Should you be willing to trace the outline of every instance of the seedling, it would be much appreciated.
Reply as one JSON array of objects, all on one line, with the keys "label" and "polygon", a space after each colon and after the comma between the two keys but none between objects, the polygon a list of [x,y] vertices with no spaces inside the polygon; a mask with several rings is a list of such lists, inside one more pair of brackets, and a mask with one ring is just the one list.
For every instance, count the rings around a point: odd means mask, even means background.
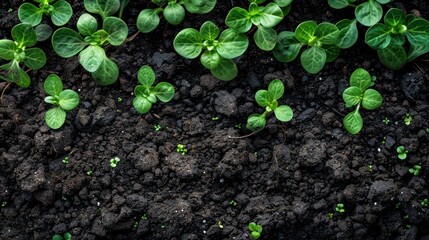
[{"label": "seedling", "polygon": [[[115,17],[104,17],[102,29],[98,29],[98,23],[95,17],[89,14],[85,13],[78,18],[77,25],[78,32],[69,28],[61,28],[55,31],[52,37],[52,45],[55,52],[60,56],[64,58],[69,58],[78,54],[80,64],[89,72],[91,72],[92,76],[96,82],[102,85],[108,85],[112,84],[118,79],[119,73],[118,67],[115,62],[108,58],[103,48],[109,44],[115,46],[120,46],[126,40],[128,33],[128,28],[124,21]],[[84,2],[90,2],[89,0]]]},{"label": "seedling", "polygon": [[332,213],[328,213],[328,218],[331,219],[333,218],[334,214]]},{"label": "seedling", "polygon": [[248,228],[251,232],[251,235],[252,239],[257,240],[255,239],[259,239],[263,230],[262,226],[255,223],[255,222],[251,222],[248,224]]},{"label": "seedling", "polygon": [[74,91],[69,89],[63,90],[63,85],[61,80],[58,76],[54,74],[50,74],[47,78],[44,83],[44,90],[49,96],[45,97],[44,102],[52,104],[57,107],[51,109],[46,112],[45,117],[45,121],[48,126],[52,129],[57,129],[61,127],[65,123],[66,115],[66,111],[69,111],[75,108],[79,103],[80,99],[78,93]]},{"label": "seedling", "polygon": [[404,124],[408,126],[411,124],[413,118],[412,117],[409,113],[406,113],[405,117],[404,118]]},{"label": "seedling", "polygon": [[151,108],[152,104],[156,103],[158,98],[162,102],[169,102],[173,97],[175,92],[172,84],[166,82],[162,82],[158,83],[155,87],[151,86],[154,84],[156,78],[155,73],[151,67],[145,65],[140,68],[137,75],[138,80],[141,85],[137,85],[134,90],[135,97],[133,101],[133,105],[137,112],[141,114],[147,113]]},{"label": "seedling", "polygon": [[181,144],[178,144],[176,150],[178,152],[182,154],[183,155],[185,155],[187,152],[187,150],[185,146]]},{"label": "seedling", "polygon": [[383,119],[383,123],[386,125],[389,125],[390,121],[387,117]]},{"label": "seedling", "polygon": [[206,21],[201,27],[199,31],[193,28],[186,28],[179,32],[176,36],[173,43],[175,49],[178,54],[189,59],[195,59],[203,52],[200,58],[202,65],[211,71],[212,75],[221,80],[228,81],[234,79],[237,75],[238,71],[235,63],[231,59],[241,56],[247,49],[249,41],[245,34],[244,34],[232,29],[226,29],[221,33],[219,28],[212,21]]},{"label": "seedling", "polygon": [[343,124],[347,131],[352,134],[356,134],[360,132],[363,126],[363,120],[361,115],[359,111],[361,106],[368,110],[373,110],[381,106],[382,100],[381,94],[378,91],[368,88],[374,85],[373,81],[369,73],[365,69],[359,68],[352,73],[350,80],[350,87],[344,90],[343,95],[343,99],[346,104],[347,109],[348,108],[356,106],[355,110],[346,115],[343,120]]},{"label": "seedling", "polygon": [[55,234],[52,238],[52,240],[70,240],[72,239],[72,235],[68,232],[64,233],[63,235],[57,234]]},{"label": "seedling", "polygon": [[119,103],[123,101],[122,97],[117,97],[117,102]]},{"label": "seedling", "polygon": [[2,201],[1,206],[1,207],[5,207],[7,205],[7,201]]},{"label": "seedling", "polygon": [[[156,29],[160,22],[160,14],[162,13],[167,22],[173,25],[177,25],[181,23],[184,19],[186,13],[185,9],[191,13],[200,14],[204,14],[210,12],[214,8],[216,4],[216,0],[207,0],[203,1],[193,0],[182,1],[174,0],[152,0],[151,2],[157,5],[158,7],[154,9],[145,9],[141,11],[137,19],[137,27],[139,31],[144,33],[148,33]],[[167,5],[164,9],[164,5]]]},{"label": "seedling", "polygon": [[18,16],[21,22],[29,24],[35,26],[39,24],[42,20],[43,15],[48,15],[51,19],[53,24],[57,26],[61,26],[67,23],[70,19],[73,13],[71,5],[67,1],[63,0],[56,1],[54,0],[33,0],[39,3],[38,7],[30,3],[24,3],[19,7],[18,12]]},{"label": "seedling", "polygon": [[9,62],[0,66],[0,80],[16,83],[18,86],[26,88],[30,85],[30,78],[26,71],[21,68],[20,63],[22,62],[29,68],[35,70],[42,68],[46,63],[46,56],[42,49],[38,48],[33,48],[37,42],[36,32],[30,24],[22,23],[14,26],[11,31],[12,40],[6,39],[0,39],[0,58],[11,62]]},{"label": "seedling", "polygon": [[344,204],[340,203],[339,202],[336,206],[335,211],[339,213],[344,213],[345,211]]},{"label": "seedling", "polygon": [[222,222],[222,221],[219,220],[218,223],[217,223],[219,228],[222,229],[224,228],[224,226]]},{"label": "seedling", "polygon": [[93,171],[91,170],[89,170],[85,173],[89,176],[92,176],[93,175]]},{"label": "seedling", "polygon": [[235,200],[231,200],[229,203],[229,205],[233,206],[233,207],[237,205],[237,202]]},{"label": "seedling", "polygon": [[290,62],[296,59],[299,54],[302,47],[307,46],[308,48],[302,52],[300,59],[301,64],[306,71],[312,74],[320,72],[323,68],[326,62],[332,62],[337,58],[340,52],[340,48],[335,45],[340,35],[340,31],[338,27],[331,23],[325,22],[318,24],[313,21],[305,21],[298,25],[295,32],[285,31],[279,34],[276,47],[274,48],[273,53],[276,59],[282,62]]},{"label": "seedling", "polygon": [[415,176],[418,176],[420,174],[421,170],[421,166],[419,165],[415,165],[411,168],[409,168],[409,172]]},{"label": "seedling", "polygon": [[111,159],[110,160],[110,165],[112,168],[116,168],[118,163],[120,162],[120,158],[119,157],[115,157]]},{"label": "seedling", "polygon": [[371,164],[368,165],[368,169],[371,173],[373,170],[373,165]]},{"label": "seedling", "polygon": [[429,201],[426,197],[425,199],[424,199],[419,203],[424,207],[428,207],[429,205]]},{"label": "seedling", "polygon": [[219,117],[215,116],[217,117],[212,117],[212,121],[216,121],[219,120]]},{"label": "seedling", "polygon": [[154,130],[156,131],[160,131],[161,130],[161,126],[158,124],[159,125],[154,125]]},{"label": "seedling", "polygon": [[263,129],[266,124],[266,118],[269,113],[274,112],[275,117],[280,121],[287,122],[291,120],[293,116],[293,112],[291,108],[287,105],[279,105],[278,100],[283,96],[284,92],[284,86],[281,80],[275,78],[269,85],[267,90],[258,90],[255,95],[255,100],[261,107],[265,107],[265,112],[261,114],[254,113],[250,115],[247,121],[246,128],[253,131],[257,131]]},{"label": "seedling", "polygon": [[104,20],[108,17],[113,15],[114,14],[120,9],[121,5],[120,0],[84,0],[84,6],[87,11],[91,13],[99,14],[102,18]]},{"label": "seedling", "polygon": [[399,154],[397,155],[400,160],[405,160],[407,157],[408,150],[406,150],[404,146],[399,146],[396,148],[396,152]]},{"label": "seedling", "polygon": [[61,161],[65,164],[68,164],[69,162],[69,157],[65,156],[67,157],[63,157],[65,158]]}]

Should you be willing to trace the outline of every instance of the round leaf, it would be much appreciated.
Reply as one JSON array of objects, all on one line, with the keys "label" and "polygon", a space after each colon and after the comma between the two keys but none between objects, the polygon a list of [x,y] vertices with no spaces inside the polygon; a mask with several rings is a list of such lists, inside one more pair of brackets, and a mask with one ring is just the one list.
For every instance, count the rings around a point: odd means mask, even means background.
[{"label": "round leaf", "polygon": [[383,24],[379,23],[377,23],[368,29],[365,35],[365,42],[371,47],[375,49],[382,49],[388,46],[391,40],[391,35],[390,37],[391,30],[389,27]]},{"label": "round leaf", "polygon": [[179,55],[186,58],[193,59],[197,57],[198,57],[201,52],[203,47],[202,42],[202,40],[198,31],[194,29],[190,28],[186,28],[179,32],[176,36],[173,42],[174,48]]},{"label": "round leaf", "polygon": [[168,22],[173,25],[177,25],[181,23],[183,20],[185,16],[185,10],[179,3],[173,2],[175,3],[169,3],[165,9],[164,10],[163,14],[165,18],[167,21]]},{"label": "round leaf", "polygon": [[351,107],[356,105],[360,103],[361,99],[361,94],[362,94],[361,90],[357,87],[356,86],[352,86],[345,89],[342,95],[343,99],[346,104],[346,107]]},{"label": "round leaf", "polygon": [[273,79],[275,80],[271,81],[268,87],[268,91],[275,101],[279,99],[283,96],[284,92],[284,85],[282,81],[278,79]]},{"label": "round leaf", "polygon": [[317,73],[322,70],[324,66],[326,61],[326,57],[327,57],[325,52],[322,48],[316,47],[312,47],[310,48],[305,50],[301,55],[301,64],[306,71],[312,74],[313,74]]},{"label": "round leaf", "polygon": [[66,116],[66,112],[62,109],[59,107],[55,107],[57,108],[53,108],[47,111],[45,115],[45,121],[49,128],[50,127],[52,129],[59,129],[65,122]]},{"label": "round leaf", "polygon": [[392,8],[388,10],[384,17],[384,23],[391,28],[401,24],[404,24],[405,20],[405,13],[399,9],[395,8]]},{"label": "round leaf", "polygon": [[274,0],[274,1],[278,6],[279,4],[279,7],[283,8],[289,6],[291,5],[289,4],[291,4],[293,0]]},{"label": "round leaf", "polygon": [[329,6],[335,9],[341,9],[347,7],[349,5],[349,1],[347,0],[328,0],[328,2]]},{"label": "round leaf", "polygon": [[261,114],[254,114],[250,115],[247,121],[246,128],[252,131],[256,131],[260,130],[264,128],[266,124],[266,119],[265,115]]},{"label": "round leaf", "polygon": [[67,111],[74,109],[79,103],[80,99],[78,93],[72,90],[68,89],[64,90],[59,94],[59,103],[60,107]]},{"label": "round leaf", "polygon": [[252,26],[252,22],[251,22],[249,13],[244,9],[239,7],[234,7],[229,11],[227,16],[225,20],[225,24],[229,27],[238,31],[242,33],[249,31]]},{"label": "round leaf", "polygon": [[59,26],[61,26],[65,24],[69,21],[72,16],[73,12],[71,6],[67,1],[61,0],[51,5],[53,6],[53,10],[51,13],[51,19],[54,25]]},{"label": "round leaf", "polygon": [[352,20],[346,19],[339,21],[336,25],[338,28],[340,32],[337,40],[335,43],[336,46],[342,49],[344,49],[349,48],[355,44],[358,38],[358,31],[356,22],[358,22],[354,19]]},{"label": "round leaf", "polygon": [[107,40],[108,40],[111,45],[116,46],[120,46],[126,39],[128,35],[128,28],[125,22],[121,19],[114,17],[107,17],[103,22],[103,30],[105,30],[108,34]]},{"label": "round leaf", "polygon": [[326,54],[326,62],[332,62],[336,60],[339,55],[341,50],[337,46],[333,45],[322,45],[322,47]]},{"label": "round leaf", "polygon": [[32,26],[29,24],[23,23],[21,23],[14,26],[11,31],[12,37],[20,46],[30,47],[34,46],[37,42],[37,38],[36,33]]},{"label": "round leaf", "polygon": [[421,18],[416,18],[418,19],[413,20],[409,23],[407,27],[408,29],[406,33],[407,38],[411,45],[429,45],[429,21],[426,20]]},{"label": "round leaf", "polygon": [[273,27],[282,21],[283,17],[283,13],[281,8],[275,3],[268,3],[263,9],[261,13],[260,14],[260,22],[262,26],[267,27]]},{"label": "round leaf", "polygon": [[220,55],[215,51],[205,51],[201,56],[200,60],[203,66],[207,68],[208,69],[212,69],[216,68],[219,64],[221,59]]},{"label": "round leaf", "polygon": [[316,22],[312,21],[305,21],[298,25],[295,31],[295,35],[296,39],[302,43],[306,43],[314,36],[317,26]]},{"label": "round leaf", "polygon": [[41,22],[43,15],[43,10],[37,7],[30,3],[24,3],[19,7],[18,12],[18,16],[21,22],[24,23],[30,24],[31,26],[35,26],[39,24]]},{"label": "round leaf", "polygon": [[372,78],[368,71],[362,68],[357,68],[352,74],[350,78],[350,86],[354,86],[359,88],[361,93],[362,93],[368,88],[373,85]]},{"label": "round leaf", "polygon": [[217,51],[223,58],[230,59],[235,58],[242,55],[247,49],[249,43],[248,39],[246,35],[242,33],[240,33],[233,29],[225,29],[221,34],[219,38],[218,46],[217,47]]},{"label": "round leaf", "polygon": [[377,91],[373,89],[368,89],[364,92],[363,96],[362,105],[365,109],[369,110],[373,110],[381,106],[382,101],[382,97],[381,94]]},{"label": "round leaf", "polygon": [[137,112],[141,114],[147,113],[151,108],[152,107],[152,103],[146,99],[147,98],[136,96],[133,101],[133,105]]},{"label": "round leaf", "polygon": [[293,32],[287,31],[286,31],[279,33],[277,43],[274,49],[273,48],[273,53],[276,59],[282,62],[290,62],[294,60],[298,55],[302,46],[302,42],[301,44],[295,37]]},{"label": "round leaf", "polygon": [[49,25],[45,24],[39,24],[39,25],[35,27],[36,34],[37,40],[38,41],[44,41],[48,39],[51,35],[52,33],[52,29]]},{"label": "round leaf", "polygon": [[237,76],[238,72],[237,66],[236,65],[233,61],[229,59],[221,58],[221,60],[219,64],[216,68],[212,69],[211,70],[212,75],[217,78],[224,81],[229,81],[233,79]]},{"label": "round leaf", "polygon": [[112,15],[118,11],[120,7],[120,1],[118,0],[101,0],[103,1],[97,0],[84,0],[84,6],[87,11],[91,13],[95,13],[98,14],[104,19],[107,17]]},{"label": "round leaf", "polygon": [[390,44],[389,46],[381,50],[378,50],[378,55],[381,62],[384,65],[388,68],[392,70],[398,70],[402,68],[406,63],[407,59],[407,55],[404,48],[401,46],[393,44]]},{"label": "round leaf", "polygon": [[108,58],[105,58],[102,62],[99,67],[96,71],[92,73],[92,76],[97,83],[104,86],[114,84],[112,83],[116,82],[119,76],[119,70],[117,64]]},{"label": "round leaf", "polygon": [[159,25],[160,19],[158,15],[158,11],[155,9],[143,9],[145,10],[141,11],[137,19],[137,27],[140,32],[144,33],[148,33],[152,31]]},{"label": "round leaf", "polygon": [[143,86],[148,87],[152,86],[155,80],[156,76],[154,71],[150,66],[146,65],[144,65],[139,69],[137,79],[138,77],[138,80]]},{"label": "round leaf", "polygon": [[258,28],[254,35],[254,39],[255,43],[261,50],[268,51],[272,50],[275,46],[277,41],[277,33],[274,29],[262,26],[258,26]]},{"label": "round leaf", "polygon": [[98,29],[98,23],[96,19],[96,18],[89,14],[85,13],[79,17],[77,24],[77,28],[80,34],[81,34],[84,36],[89,36],[96,32]]},{"label": "round leaf", "polygon": [[355,8],[355,14],[356,18],[362,25],[367,26],[371,26],[377,23],[381,20],[383,13],[382,7],[381,7],[379,3],[378,3],[373,0],[369,0],[359,5]]},{"label": "round leaf", "polygon": [[30,78],[26,72],[20,68],[18,63],[14,61],[10,68],[7,72],[5,77],[4,77],[6,81],[15,83],[19,86],[25,88],[27,88],[30,84],[31,83]]},{"label": "round leaf", "polygon": [[155,94],[158,99],[162,102],[168,102],[174,97],[175,91],[173,85],[169,84],[171,83],[163,82],[161,82],[156,85],[154,94]]},{"label": "round leaf", "polygon": [[5,60],[10,60],[14,59],[14,55],[16,48],[16,47],[15,43],[11,40],[5,39],[1,39],[0,42],[0,58],[4,59]]},{"label": "round leaf", "polygon": [[274,109],[274,113],[276,117],[279,121],[286,122],[290,121],[293,117],[293,111],[289,106],[285,105],[281,105]]},{"label": "round leaf", "polygon": [[79,57],[79,61],[84,68],[88,71],[90,72],[94,72],[99,68],[101,64],[107,57],[103,48],[100,47],[95,45],[91,45],[87,47],[87,48],[80,52]]},{"label": "round leaf", "polygon": [[324,44],[328,44],[330,45],[335,44],[338,38],[340,33],[338,28],[334,24],[326,22],[323,22],[318,25],[315,30],[314,35],[318,37],[319,41]]},{"label": "round leaf", "polygon": [[265,90],[258,90],[255,95],[255,99],[259,106],[263,107],[267,107],[267,106],[271,105],[271,103],[275,100],[272,95],[271,95],[269,91]]},{"label": "round leaf", "polygon": [[46,79],[44,83],[44,88],[45,92],[52,96],[57,96],[61,93],[63,89],[63,85],[61,79],[55,74],[50,74]]},{"label": "round leaf", "polygon": [[202,39],[207,40],[214,40],[218,37],[220,33],[220,29],[212,22],[210,21],[206,21],[201,27],[199,32]]},{"label": "round leaf", "polygon": [[61,29],[56,30],[52,36],[52,45],[55,52],[60,56],[66,58],[72,57],[78,53],[83,49],[84,49],[87,44],[79,33],[71,29],[67,28],[59,28]]},{"label": "round leaf", "polygon": [[25,51],[26,55],[26,56],[23,62],[28,67],[34,70],[37,70],[43,67],[46,63],[46,56],[44,52],[39,48],[30,48]]},{"label": "round leaf", "polygon": [[188,1],[184,1],[183,3],[188,12],[193,13],[200,14],[204,14],[210,12],[216,5],[217,0],[186,0]]},{"label": "round leaf", "polygon": [[347,131],[352,134],[356,134],[360,132],[363,126],[363,120],[359,112],[357,111],[353,111],[346,115],[344,119],[343,120],[343,124]]}]

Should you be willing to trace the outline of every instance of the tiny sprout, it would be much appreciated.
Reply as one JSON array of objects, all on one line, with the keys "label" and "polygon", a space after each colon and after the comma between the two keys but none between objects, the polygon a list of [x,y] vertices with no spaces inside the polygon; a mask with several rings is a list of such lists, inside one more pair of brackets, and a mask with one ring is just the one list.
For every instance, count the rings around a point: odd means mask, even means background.
[{"label": "tiny sprout", "polygon": [[69,157],[66,156],[62,161],[64,164],[68,164],[69,162]]},{"label": "tiny sprout", "polygon": [[137,228],[139,224],[137,221],[135,221],[133,227],[133,228]]},{"label": "tiny sprout", "polygon": [[404,118],[404,122],[406,126],[407,124],[407,126],[411,124],[413,118],[412,117],[409,113],[406,113],[405,117]]},{"label": "tiny sprout", "polygon": [[63,196],[60,198],[64,201],[67,201],[67,198],[64,196]]},{"label": "tiny sprout", "polygon": [[156,125],[154,125],[154,130],[156,131],[160,131],[161,130],[161,126],[158,124]]},{"label": "tiny sprout", "polygon": [[1,206],[1,207],[5,207],[7,205],[7,201],[2,201]]},{"label": "tiny sprout", "polygon": [[212,121],[216,121],[220,119],[219,118],[217,115],[216,117],[212,117]]},{"label": "tiny sprout", "polygon": [[92,170],[89,170],[85,173],[89,176],[92,176],[93,172]]},{"label": "tiny sprout", "polygon": [[328,213],[328,218],[331,219],[333,218],[334,214],[332,213]]},{"label": "tiny sprout", "polygon": [[237,202],[233,200],[232,199],[229,203],[229,205],[234,206],[238,205],[237,204]]},{"label": "tiny sprout", "polygon": [[115,157],[111,159],[110,160],[110,166],[113,168],[115,168],[120,161],[120,158],[119,157]]},{"label": "tiny sprout", "polygon": [[343,213],[345,212],[344,205],[345,204],[339,203],[336,205],[335,211],[336,209],[336,212]]},{"label": "tiny sprout", "polygon": [[419,203],[424,207],[428,207],[429,205],[429,201],[426,197],[425,199],[424,199]]},{"label": "tiny sprout", "polygon": [[221,221],[217,221],[219,222],[217,223],[219,228],[222,229],[224,228],[224,226]]},{"label": "tiny sprout", "polygon": [[7,12],[9,13],[13,12],[13,9],[11,8],[9,8]]},{"label": "tiny sprout", "polygon": [[180,144],[178,144],[177,147],[176,151],[182,154],[183,155],[185,155],[187,152],[187,150],[184,145]]},{"label": "tiny sprout", "polygon": [[370,164],[368,166],[369,171],[373,172],[371,171],[373,171],[373,166],[374,165]]},{"label": "tiny sprout", "polygon": [[148,218],[148,214],[146,213],[142,215],[141,219],[143,220],[147,220]]},{"label": "tiny sprout", "polygon": [[52,238],[52,240],[70,240],[72,239],[72,235],[68,232],[64,233],[63,235],[57,234],[55,234]]},{"label": "tiny sprout", "polygon": [[405,160],[407,157],[408,150],[406,150],[404,146],[398,146],[396,150],[398,154],[399,155],[397,155],[400,160]]},{"label": "tiny sprout", "polygon": [[243,124],[239,123],[235,125],[235,128],[240,129],[241,129],[242,125]]},{"label": "tiny sprout", "polygon": [[387,117],[383,119],[383,123],[386,125],[389,125],[390,121]]},{"label": "tiny sprout", "polygon": [[425,132],[429,134],[429,127],[425,129]]},{"label": "tiny sprout", "polygon": [[160,226],[161,229],[164,229],[165,227],[164,223],[163,225],[162,223]]},{"label": "tiny sprout", "polygon": [[418,176],[420,174],[421,170],[421,166],[419,165],[414,165],[412,169],[411,167],[409,170],[409,172],[415,176]]},{"label": "tiny sprout", "polygon": [[256,240],[256,239],[260,238],[260,234],[261,235],[263,229],[261,225],[259,225],[254,222],[250,222],[248,225],[249,230],[251,231],[251,235],[252,239]]},{"label": "tiny sprout", "polygon": [[124,100],[120,97],[117,97],[117,101],[118,103],[123,101]]}]

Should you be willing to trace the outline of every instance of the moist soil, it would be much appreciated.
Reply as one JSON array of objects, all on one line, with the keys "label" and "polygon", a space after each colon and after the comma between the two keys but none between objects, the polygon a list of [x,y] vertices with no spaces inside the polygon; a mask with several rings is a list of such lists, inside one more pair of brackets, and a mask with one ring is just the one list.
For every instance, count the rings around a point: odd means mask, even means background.
[{"label": "moist soil", "polygon": [[[120,47],[107,47],[107,54],[118,63],[121,72],[117,83],[106,87],[98,86],[79,64],[77,57],[62,59],[53,52],[49,41],[38,44],[48,56],[48,64],[39,71],[28,71],[33,83],[27,90],[1,82],[0,131],[0,239],[51,239],[54,234],[71,233],[74,239],[250,239],[247,225],[253,221],[263,226],[262,239],[429,239],[429,208],[420,203],[429,196],[428,97],[428,56],[423,56],[399,71],[388,70],[379,63],[376,53],[363,43],[364,29],[361,25],[358,44],[343,52],[335,62],[327,64],[319,74],[311,75],[305,72],[297,61],[287,64],[276,61],[270,52],[264,52],[256,48],[252,41],[245,55],[236,60],[240,75],[229,83],[216,80],[197,60],[186,60],[175,53],[172,43],[175,35],[185,27],[199,28],[203,22],[210,20],[221,26],[228,11],[233,6],[247,7],[248,2],[243,0],[219,1],[215,9],[207,15],[188,15],[180,26],[167,25],[163,19],[160,26],[150,34],[140,34]],[[342,126],[342,119],[350,110],[345,108],[341,95],[352,72],[361,66],[377,77],[375,87],[384,97],[382,107],[374,111],[362,111],[365,126],[360,134],[352,136]],[[276,78],[285,82],[286,92],[280,102],[290,105],[294,111],[293,121],[280,123],[270,116],[266,129],[251,135],[245,128],[246,119],[252,113],[264,111],[254,100],[254,93]],[[63,79],[65,87],[79,91],[81,102],[78,108],[68,113],[66,124],[59,130],[49,130],[44,121],[44,114],[51,107],[44,102],[43,80],[51,73],[56,73]],[[171,103],[156,103],[148,114],[140,115],[131,107],[138,68],[146,64],[154,68],[158,81],[166,81],[175,85],[176,93]],[[331,10],[325,1],[311,0],[294,0],[290,14],[277,27],[277,31],[292,30],[301,22],[307,20],[335,22],[343,18],[352,18],[353,10]],[[2,1],[0,12],[0,37],[10,39],[10,29],[18,23],[17,10],[22,1]],[[425,1],[397,1],[388,5],[429,18],[429,4]],[[136,33],[135,18],[148,4],[132,0],[123,15],[132,35]],[[66,25],[74,29],[78,17],[84,12],[82,1],[75,1],[73,19]],[[402,161],[397,158],[396,147],[401,145],[409,151],[407,159]],[[407,170],[418,163],[422,168],[420,175],[415,176]],[[176,152],[177,144],[183,144],[188,151],[183,155]],[[114,157],[121,158],[116,168],[110,167],[109,161]],[[345,213],[336,212],[335,206],[343,202]],[[413,118],[409,126],[403,121],[407,113]]]}]

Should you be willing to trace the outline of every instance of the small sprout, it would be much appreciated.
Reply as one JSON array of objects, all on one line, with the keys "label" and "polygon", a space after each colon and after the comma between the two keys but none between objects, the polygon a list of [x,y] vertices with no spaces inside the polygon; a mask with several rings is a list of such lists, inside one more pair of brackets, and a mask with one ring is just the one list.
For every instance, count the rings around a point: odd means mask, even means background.
[{"label": "small sprout", "polygon": [[154,125],[154,130],[156,131],[160,131],[161,130],[161,126],[158,124],[156,125]]},{"label": "small sprout", "polygon": [[410,223],[409,225],[408,223],[405,227],[406,229],[410,229],[411,227]]},{"label": "small sprout", "polygon": [[398,146],[396,150],[398,154],[399,155],[397,155],[400,160],[405,160],[407,157],[408,150],[406,150],[404,146]]},{"label": "small sprout", "polygon": [[383,123],[386,125],[389,125],[390,121],[387,117],[383,119]]},{"label": "small sprout", "polygon": [[92,176],[93,175],[93,171],[91,170],[89,170],[85,173],[89,176]]},{"label": "small sprout", "polygon": [[333,218],[334,214],[332,213],[328,213],[328,218],[331,219]]},{"label": "small sprout", "polygon": [[251,235],[252,239],[254,239],[255,240],[260,238],[261,234],[263,229],[261,225],[259,225],[254,222],[250,222],[248,225],[249,230],[251,231]]},{"label": "small sprout", "polygon": [[374,165],[370,164],[368,166],[369,171],[373,172],[371,171],[373,171],[373,166]]},{"label": "small sprout", "polygon": [[70,240],[72,239],[72,235],[68,232],[64,233],[63,235],[55,234],[52,238],[52,240]]},{"label": "small sprout", "polygon": [[124,100],[120,97],[117,97],[117,102],[119,103],[123,101]]},{"label": "small sprout", "polygon": [[220,119],[219,118],[217,115],[216,117],[212,117],[212,121],[216,121]]},{"label": "small sprout", "polygon": [[183,155],[185,155],[187,152],[187,150],[185,146],[181,144],[178,144],[177,147],[176,151],[182,154]]},{"label": "small sprout", "polygon": [[220,220],[219,219],[218,223],[217,223],[219,228],[222,229],[224,228],[224,226]]},{"label": "small sprout", "polygon": [[9,8],[7,12],[9,13],[13,12],[13,9],[11,8]]},{"label": "small sprout", "polygon": [[113,168],[115,168],[120,161],[120,158],[119,157],[115,157],[111,159],[110,160],[110,166]]},{"label": "small sprout", "polygon": [[344,213],[345,212],[344,205],[343,203],[338,203],[336,206],[335,211],[339,213]]},{"label": "small sprout", "polygon": [[60,198],[64,201],[67,201],[67,197],[64,196],[64,195]]},{"label": "small sprout", "polygon": [[164,229],[165,227],[164,223],[163,225],[162,223],[160,226],[161,229]]},{"label": "small sprout", "polygon": [[148,214],[146,213],[142,215],[141,219],[143,220],[147,220],[148,218]]},{"label": "small sprout", "polygon": [[404,122],[406,126],[407,124],[407,126],[411,124],[413,118],[412,117],[409,113],[406,113],[405,117],[404,118]]},{"label": "small sprout", "polygon": [[381,142],[382,145],[384,145],[386,141],[386,137],[383,137],[383,140]]},{"label": "small sprout", "polygon": [[429,134],[429,127],[425,129],[425,132]]},{"label": "small sprout", "polygon": [[7,201],[2,201],[1,206],[1,207],[5,207],[7,205]]},{"label": "small sprout", "polygon": [[412,169],[411,167],[409,170],[409,172],[415,176],[418,176],[420,174],[421,170],[421,166],[419,165],[414,165]]},{"label": "small sprout", "polygon": [[229,203],[229,205],[234,206],[238,205],[237,204],[237,202],[233,200],[232,199]]},{"label": "small sprout", "polygon": [[139,222],[135,221],[133,227],[133,228],[137,228],[139,224]]},{"label": "small sprout", "polygon": [[69,157],[65,156],[67,157],[63,157],[65,158],[61,161],[65,164],[68,164],[69,162]]},{"label": "small sprout", "polygon": [[240,129],[241,129],[242,125],[243,124],[239,123],[235,125],[235,128]]},{"label": "small sprout", "polygon": [[405,219],[408,219],[409,217],[409,215],[407,214],[406,215],[405,214],[403,218]]},{"label": "small sprout", "polygon": [[426,197],[425,199],[424,199],[419,203],[424,207],[428,207],[429,205],[429,201]]}]

